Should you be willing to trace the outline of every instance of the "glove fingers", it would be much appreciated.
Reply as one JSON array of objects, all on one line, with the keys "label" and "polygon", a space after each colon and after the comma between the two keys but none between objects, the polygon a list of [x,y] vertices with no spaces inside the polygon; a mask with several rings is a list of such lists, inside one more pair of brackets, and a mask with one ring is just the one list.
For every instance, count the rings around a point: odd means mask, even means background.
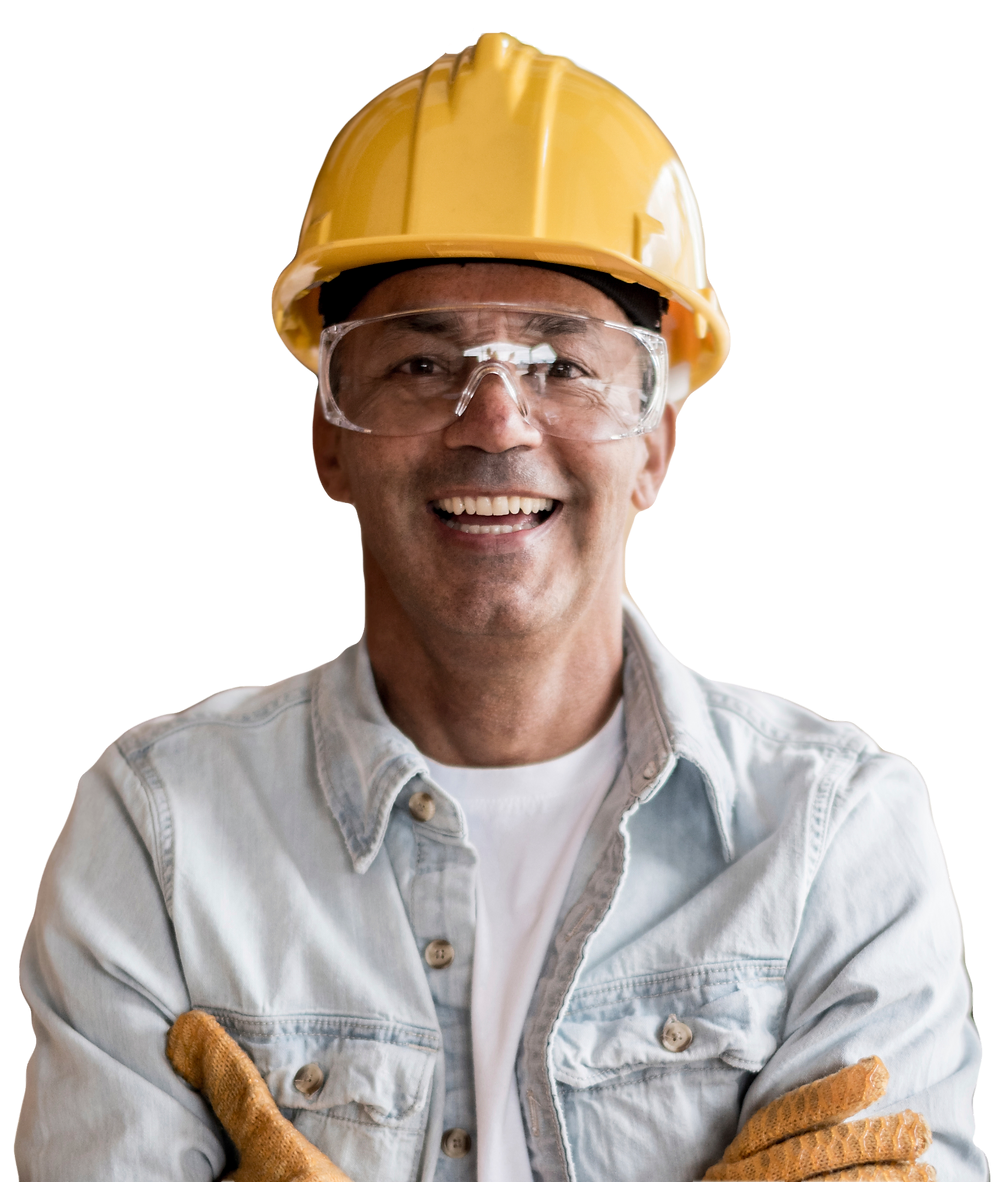
[{"label": "glove fingers", "polygon": [[167,1054],[176,1071],[205,1096],[240,1154],[240,1164],[232,1178],[233,1182],[350,1182],[346,1175],[308,1141],[284,1118],[253,1062],[212,1016],[196,1010],[181,1015],[168,1033]]},{"label": "glove fingers", "polygon": [[203,1085],[203,1063],[207,1045],[214,1036],[214,1026],[219,1025],[201,1011],[190,1011],[179,1016],[170,1029],[167,1038],[166,1053],[174,1069],[191,1087],[200,1090]]},{"label": "glove fingers", "polygon": [[898,1114],[840,1124],[797,1136],[736,1162],[720,1162],[705,1173],[705,1182],[799,1182],[848,1167],[871,1163],[913,1162],[931,1145],[931,1134],[925,1121],[918,1114],[906,1111]]},{"label": "glove fingers", "polygon": [[721,1161],[734,1163],[788,1138],[842,1121],[866,1108],[884,1095],[889,1077],[886,1067],[878,1057],[874,1056],[789,1092],[756,1112],[726,1149]]},{"label": "glove fingers", "polygon": [[933,1167],[925,1163],[875,1163],[877,1164],[859,1166],[817,1176],[807,1182],[936,1182],[936,1173]]}]

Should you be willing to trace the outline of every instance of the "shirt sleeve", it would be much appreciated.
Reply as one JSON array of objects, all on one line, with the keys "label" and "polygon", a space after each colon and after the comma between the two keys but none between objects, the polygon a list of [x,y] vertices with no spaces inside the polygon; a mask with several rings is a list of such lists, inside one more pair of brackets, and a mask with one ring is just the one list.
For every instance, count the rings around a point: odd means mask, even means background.
[{"label": "shirt sleeve", "polygon": [[173,1072],[165,1054],[166,1033],[177,1015],[191,1007],[163,888],[163,848],[168,842],[168,820],[154,814],[145,789],[115,747],[82,780],[68,820],[46,868],[22,959],[22,987],[32,1011],[37,1046],[28,1067],[26,1092],[14,1150],[22,1182],[125,1182],[210,1182],[226,1165],[225,1138],[209,1107]]},{"label": "shirt sleeve", "polygon": [[894,756],[877,754],[864,761],[833,803],[824,855],[815,873],[787,971],[787,1000],[781,1046],[754,1080],[744,1099],[741,1123],[763,1105],[788,1090],[870,1055],[879,1055],[891,1073],[888,1093],[870,1112],[875,1115],[911,1108],[925,1117],[933,1131],[933,1145],[924,1159],[934,1165],[942,1182],[978,1182],[989,1177],[984,1156],[973,1143],[973,1100],[981,1049],[972,1017],[970,984],[964,964],[960,923],[924,785],[910,764]]}]

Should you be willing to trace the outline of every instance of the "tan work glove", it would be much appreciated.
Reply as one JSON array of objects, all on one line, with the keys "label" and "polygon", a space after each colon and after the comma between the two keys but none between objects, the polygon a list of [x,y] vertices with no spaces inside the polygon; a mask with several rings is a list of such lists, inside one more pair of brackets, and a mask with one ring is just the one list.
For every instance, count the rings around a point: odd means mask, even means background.
[{"label": "tan work glove", "polygon": [[194,1009],[181,1015],[169,1030],[166,1053],[176,1072],[192,1087],[203,1093],[240,1154],[240,1165],[229,1177],[232,1182],[350,1182],[347,1176],[293,1127],[282,1115],[261,1076],[252,1061],[211,1015]]},{"label": "tan work glove", "polygon": [[724,1152],[721,1162],[711,1167],[704,1175],[706,1182],[730,1182],[735,1179],[759,1182],[798,1182],[830,1179],[876,1182],[934,1182],[936,1176],[933,1167],[915,1161],[931,1145],[931,1133],[924,1119],[910,1110],[894,1115],[841,1123],[884,1096],[890,1075],[879,1057],[872,1057],[783,1095],[754,1114]]}]

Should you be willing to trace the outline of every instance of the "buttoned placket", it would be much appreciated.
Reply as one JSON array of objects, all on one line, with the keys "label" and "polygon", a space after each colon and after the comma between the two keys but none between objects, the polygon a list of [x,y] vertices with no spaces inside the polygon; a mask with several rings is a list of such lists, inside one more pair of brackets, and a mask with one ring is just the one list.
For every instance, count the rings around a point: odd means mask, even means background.
[{"label": "buttoned placket", "polygon": [[445,1182],[465,1182],[476,1177],[475,1097],[471,1033],[471,996],[476,927],[476,892],[477,854],[468,840],[465,819],[457,803],[422,773],[405,785],[396,799],[386,837],[387,850],[395,868],[435,1008],[443,1045],[435,1082],[421,1174]]}]

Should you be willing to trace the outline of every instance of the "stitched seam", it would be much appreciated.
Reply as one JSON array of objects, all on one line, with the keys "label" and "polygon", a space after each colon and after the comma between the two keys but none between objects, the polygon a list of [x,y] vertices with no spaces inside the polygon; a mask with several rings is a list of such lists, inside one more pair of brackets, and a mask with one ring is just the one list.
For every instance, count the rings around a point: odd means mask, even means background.
[{"label": "stitched seam", "polygon": [[[601,1083],[582,1088],[578,1088],[566,1083],[572,1093],[581,1092],[585,1095],[597,1092],[618,1090],[623,1088],[640,1086],[664,1077],[684,1072],[714,1070],[716,1065],[724,1063],[721,1059],[711,1059],[698,1062],[654,1068],[627,1080],[616,1080],[610,1083]],[[738,1070],[727,1065],[723,1065],[730,1070]]]},{"label": "stitched seam", "polygon": [[415,829],[414,833],[415,847],[415,858],[414,873],[411,885],[411,927],[419,952],[419,956],[423,956],[423,950],[421,944],[423,937],[419,934],[422,930],[420,922],[420,896],[422,891],[418,889],[418,878],[426,873],[425,864],[426,860],[425,837]]},{"label": "stitched seam", "polygon": [[118,746],[125,759],[130,762],[131,757],[143,757],[158,743],[183,731],[203,726],[219,726],[243,729],[251,729],[265,725],[287,711],[310,701],[311,690],[301,691],[301,696],[267,709],[266,713],[255,717],[250,715],[235,720],[224,716],[192,718],[184,720],[156,735],[138,747],[125,749],[119,741]]},{"label": "stitched seam", "polygon": [[[603,995],[623,1000],[627,997],[646,997],[665,996],[692,991],[696,984],[707,983],[721,984],[730,981],[783,981],[788,961],[784,959],[777,959],[716,962],[712,964],[670,971],[659,974],[646,974],[631,978],[623,978],[577,989],[571,998],[570,1009],[578,1000],[591,1001]],[[663,986],[671,982],[675,988],[661,988],[656,992],[642,992],[654,986]]]},{"label": "stitched seam", "polygon": [[399,1125],[384,1124],[371,1119],[364,1120],[359,1118],[336,1114],[334,1109],[319,1110],[307,1109],[296,1109],[292,1111],[305,1112],[323,1121],[331,1121],[368,1127],[384,1129],[411,1139],[420,1135],[420,1128],[405,1128]]},{"label": "stitched seam", "polygon": [[132,774],[145,793],[150,811],[156,848],[155,852],[156,870],[160,888],[170,921],[174,921],[173,908],[174,868],[174,829],[171,811],[162,781],[148,757],[140,760],[143,772],[135,765],[118,742],[117,749],[125,760]]},{"label": "stitched seam", "polygon": [[715,1057],[734,1067],[757,1072],[765,1061],[756,1059],[750,1059],[727,1052]]},{"label": "stitched seam", "polygon": [[[556,1144],[565,1175],[571,1182],[575,1182],[576,1175],[568,1135],[565,1112],[560,1102],[552,1058],[554,1043],[560,1027],[565,1020],[569,1006],[562,1003],[568,998],[572,1002],[572,994],[583,968],[589,948],[589,933],[566,985],[566,990],[548,1032],[543,1059],[545,1075],[552,1107],[554,1126],[560,1131]],[[630,806],[622,811],[619,821],[619,830],[613,837],[605,852],[605,882],[613,882],[603,911],[593,928],[601,927],[612,911],[620,895],[626,874],[629,852],[629,840],[625,821],[635,806]],[[614,871],[619,859],[620,846],[620,866]]]},{"label": "stitched seam", "polygon": [[[329,1032],[355,1031],[355,1034],[340,1033],[342,1038],[360,1042],[373,1042],[406,1047],[411,1049],[437,1051],[441,1045],[438,1035],[429,1029],[340,1015],[322,1015],[294,1014],[270,1018],[257,1017],[218,1007],[196,1005],[192,1007],[214,1015],[222,1024],[244,1035],[251,1035],[269,1042],[274,1042],[309,1034],[325,1034]],[[378,1037],[385,1033],[392,1037]]]},{"label": "stitched seam", "polygon": [[[586,1085],[579,1082],[585,1076],[593,1079],[598,1082],[589,1086],[596,1086],[600,1082],[616,1080],[623,1075],[629,1075],[648,1070],[680,1070],[693,1067],[707,1062],[720,1060],[744,1069],[757,1070],[765,1060],[736,1055],[733,1051],[729,1050],[697,1059],[683,1059],[679,1062],[673,1061],[660,1061],[634,1060],[609,1067],[596,1068],[591,1066],[584,1072],[579,1072],[563,1066],[556,1074],[556,1079],[585,1090]],[[674,1061],[680,1052],[674,1052]]]},{"label": "stitched seam", "polygon": [[[364,849],[357,856],[359,862],[367,863],[371,860],[374,850],[378,852],[396,800],[407,784],[419,774],[417,768],[408,765],[406,779],[401,772],[397,777],[398,783],[391,789],[387,782],[395,773],[395,765],[398,759],[405,759],[411,764],[410,755],[402,754],[390,757],[375,776],[370,789],[369,797],[378,801],[373,826],[365,824],[363,834],[356,833],[350,817],[349,826],[352,835],[349,839],[351,845],[353,840]],[[361,820],[366,821],[365,815]]]},{"label": "stitched seam", "polygon": [[737,716],[754,730],[772,741],[807,749],[814,748],[836,751],[859,755],[873,749],[866,739],[861,743],[855,742],[855,735],[849,743],[840,738],[808,736],[791,731],[782,730],[754,712],[753,708],[740,700],[719,691],[705,691],[708,704],[717,709],[723,709]]},{"label": "stitched seam", "polygon": [[852,771],[859,758],[844,759],[842,751],[827,767],[813,794],[811,810],[811,844],[806,853],[808,872],[805,884],[805,894],[810,889],[819,868],[824,852],[829,819],[842,780],[847,771]]}]

